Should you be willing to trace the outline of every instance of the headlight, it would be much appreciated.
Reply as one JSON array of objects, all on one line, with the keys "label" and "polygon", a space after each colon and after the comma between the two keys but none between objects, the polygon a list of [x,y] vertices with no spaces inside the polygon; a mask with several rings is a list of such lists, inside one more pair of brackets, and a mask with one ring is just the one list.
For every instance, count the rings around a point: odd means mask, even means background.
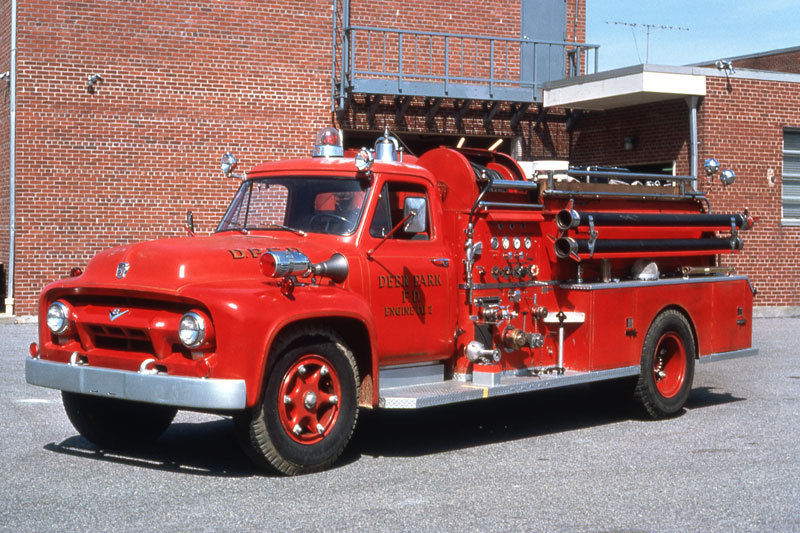
[{"label": "headlight", "polygon": [[206,331],[206,327],[204,319],[198,314],[194,312],[187,312],[180,320],[178,331],[181,341],[186,347],[193,348],[200,346],[205,339]]},{"label": "headlight", "polygon": [[69,308],[64,303],[57,301],[50,305],[47,312],[47,324],[49,329],[56,335],[62,334],[69,328]]}]

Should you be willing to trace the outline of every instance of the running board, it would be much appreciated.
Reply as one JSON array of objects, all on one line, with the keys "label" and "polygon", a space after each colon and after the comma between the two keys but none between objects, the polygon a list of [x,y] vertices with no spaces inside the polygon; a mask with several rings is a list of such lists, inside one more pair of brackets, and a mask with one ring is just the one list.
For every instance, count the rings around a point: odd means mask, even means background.
[{"label": "running board", "polygon": [[502,376],[499,384],[491,386],[481,386],[468,382],[450,380],[436,383],[391,387],[381,387],[379,394],[379,407],[390,409],[414,409],[527,392],[561,387],[638,375],[641,368],[637,365],[617,369],[589,372],[566,371],[562,374],[548,374],[513,376]]},{"label": "running board", "polygon": [[743,357],[755,356],[758,355],[758,348],[750,347],[752,348],[738,350],[727,352],[723,352],[706,355],[699,358],[700,363],[709,363],[717,361],[732,359]]}]

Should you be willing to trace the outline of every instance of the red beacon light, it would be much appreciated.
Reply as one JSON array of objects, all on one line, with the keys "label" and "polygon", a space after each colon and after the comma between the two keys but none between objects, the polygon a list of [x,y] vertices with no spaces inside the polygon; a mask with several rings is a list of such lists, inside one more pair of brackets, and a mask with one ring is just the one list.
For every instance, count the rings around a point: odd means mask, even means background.
[{"label": "red beacon light", "polygon": [[314,149],[312,153],[313,157],[342,157],[344,154],[341,131],[332,127],[327,127],[317,132]]}]

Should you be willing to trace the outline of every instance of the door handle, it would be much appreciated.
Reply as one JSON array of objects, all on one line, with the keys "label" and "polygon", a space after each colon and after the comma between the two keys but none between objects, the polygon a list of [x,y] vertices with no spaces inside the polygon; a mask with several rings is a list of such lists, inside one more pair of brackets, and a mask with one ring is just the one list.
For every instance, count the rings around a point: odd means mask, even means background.
[{"label": "door handle", "polygon": [[449,265],[449,259],[445,258],[431,258],[431,261],[434,265],[444,267],[448,267]]}]

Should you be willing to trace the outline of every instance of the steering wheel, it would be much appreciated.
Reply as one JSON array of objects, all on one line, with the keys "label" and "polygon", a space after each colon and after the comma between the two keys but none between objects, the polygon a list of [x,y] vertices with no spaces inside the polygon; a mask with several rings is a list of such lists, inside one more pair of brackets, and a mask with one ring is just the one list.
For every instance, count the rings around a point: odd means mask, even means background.
[{"label": "steering wheel", "polygon": [[324,222],[324,227],[322,228],[326,233],[330,233],[330,226],[332,222],[345,224],[344,225],[345,228],[350,228],[351,223],[348,219],[342,216],[333,214],[321,213],[322,214],[317,214],[312,217],[309,222],[309,225],[313,227],[315,225],[315,221],[320,223],[320,221]]}]

